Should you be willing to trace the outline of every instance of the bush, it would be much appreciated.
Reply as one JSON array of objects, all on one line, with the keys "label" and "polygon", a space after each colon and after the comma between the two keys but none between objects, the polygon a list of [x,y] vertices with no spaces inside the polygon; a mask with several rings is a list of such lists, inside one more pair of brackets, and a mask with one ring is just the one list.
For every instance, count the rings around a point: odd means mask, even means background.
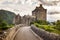
[{"label": "bush", "polygon": [[9,28],[7,23],[4,21],[0,19],[0,30],[5,30]]},{"label": "bush", "polygon": [[41,25],[48,25],[50,23],[44,20],[37,20],[36,23],[39,23]]},{"label": "bush", "polygon": [[56,25],[56,27],[55,28],[59,30],[60,30],[60,20],[57,20]]},{"label": "bush", "polygon": [[[46,25],[50,23],[46,22],[45,22],[38,20],[40,21],[33,22],[33,24],[37,27],[45,30],[46,31],[58,34],[60,34],[60,21],[58,21],[55,23],[53,24],[55,25]],[[45,23],[46,23],[46,24],[45,25]]]},{"label": "bush", "polygon": [[31,22],[30,25],[35,23],[33,22]]},{"label": "bush", "polygon": [[48,21],[42,20],[38,20],[30,23],[30,24],[39,23],[37,24],[44,25],[48,25],[50,23]]},{"label": "bush", "polygon": [[4,30],[8,29],[8,24],[6,22],[2,21],[2,23],[0,25],[0,29]]}]

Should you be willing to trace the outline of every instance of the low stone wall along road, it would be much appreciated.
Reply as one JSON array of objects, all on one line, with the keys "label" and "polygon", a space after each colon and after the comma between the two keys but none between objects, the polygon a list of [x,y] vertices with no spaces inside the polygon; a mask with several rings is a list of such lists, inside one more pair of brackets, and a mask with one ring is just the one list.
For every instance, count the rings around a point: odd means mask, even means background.
[{"label": "low stone wall along road", "polygon": [[43,40],[39,37],[37,37],[35,33],[33,33],[30,27],[21,27],[18,31],[14,38],[14,40]]}]

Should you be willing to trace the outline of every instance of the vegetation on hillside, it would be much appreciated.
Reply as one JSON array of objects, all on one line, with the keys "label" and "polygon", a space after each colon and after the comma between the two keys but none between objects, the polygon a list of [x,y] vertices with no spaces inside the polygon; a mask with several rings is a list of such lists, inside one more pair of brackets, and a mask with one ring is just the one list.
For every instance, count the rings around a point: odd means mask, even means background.
[{"label": "vegetation on hillside", "polygon": [[[49,32],[56,33],[56,34],[60,34],[60,21],[58,20],[57,22],[53,22],[50,24],[49,22],[42,20],[38,20],[34,22],[31,22],[32,25],[33,23],[36,27],[41,28]],[[51,26],[51,24],[52,24],[52,25]]]},{"label": "vegetation on hillside", "polygon": [[13,27],[13,19],[15,15],[14,13],[6,10],[0,10],[0,30],[5,30],[9,28]]},{"label": "vegetation on hillside", "polygon": [[13,23],[13,19],[15,15],[15,13],[5,10],[0,10],[0,19],[1,19],[9,24],[12,24]]}]

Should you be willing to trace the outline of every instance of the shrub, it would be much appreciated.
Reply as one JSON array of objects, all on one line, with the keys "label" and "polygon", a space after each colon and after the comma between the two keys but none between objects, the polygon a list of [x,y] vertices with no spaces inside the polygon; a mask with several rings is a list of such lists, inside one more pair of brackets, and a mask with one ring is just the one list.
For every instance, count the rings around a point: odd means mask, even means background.
[{"label": "shrub", "polygon": [[42,20],[38,20],[30,23],[30,24],[39,23],[37,24],[44,25],[48,25],[50,23],[48,21]]},{"label": "shrub", "polygon": [[7,27],[8,24],[6,22],[2,21],[0,25],[0,29],[4,30],[8,29],[8,25]]},{"label": "shrub", "polygon": [[59,30],[60,30],[60,20],[57,20],[56,25],[56,27],[55,28]]},{"label": "shrub", "polygon": [[4,21],[0,19],[0,30],[5,30],[9,28],[7,23]]},{"label": "shrub", "polygon": [[30,25],[35,23],[33,22],[31,22]]},{"label": "shrub", "polygon": [[37,20],[36,23],[39,23],[41,25],[48,25],[50,23],[44,20]]},{"label": "shrub", "polygon": [[46,31],[58,34],[60,34],[60,21],[57,21],[54,25],[50,25],[44,24],[46,23],[41,21],[37,21],[33,23],[35,24],[34,25],[39,28],[44,29]]}]

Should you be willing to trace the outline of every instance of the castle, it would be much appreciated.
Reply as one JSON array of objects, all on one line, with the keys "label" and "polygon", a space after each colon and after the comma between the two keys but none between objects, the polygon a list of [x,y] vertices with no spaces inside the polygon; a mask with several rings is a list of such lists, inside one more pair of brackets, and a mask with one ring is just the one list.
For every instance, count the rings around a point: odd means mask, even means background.
[{"label": "castle", "polygon": [[36,9],[32,11],[32,16],[35,16],[36,20],[46,20],[46,17],[47,9],[44,9],[41,3],[40,6],[41,7],[36,7]]},{"label": "castle", "polygon": [[13,24],[21,24],[21,16],[19,14],[15,16],[13,20]]},{"label": "castle", "polygon": [[22,17],[18,14],[18,16],[17,14],[13,21],[14,24],[22,24],[31,25],[29,24],[33,21],[40,20],[46,20],[46,15],[47,9],[44,9],[41,3],[40,6],[41,7],[36,7],[36,9],[32,11],[32,16],[26,15]]}]

